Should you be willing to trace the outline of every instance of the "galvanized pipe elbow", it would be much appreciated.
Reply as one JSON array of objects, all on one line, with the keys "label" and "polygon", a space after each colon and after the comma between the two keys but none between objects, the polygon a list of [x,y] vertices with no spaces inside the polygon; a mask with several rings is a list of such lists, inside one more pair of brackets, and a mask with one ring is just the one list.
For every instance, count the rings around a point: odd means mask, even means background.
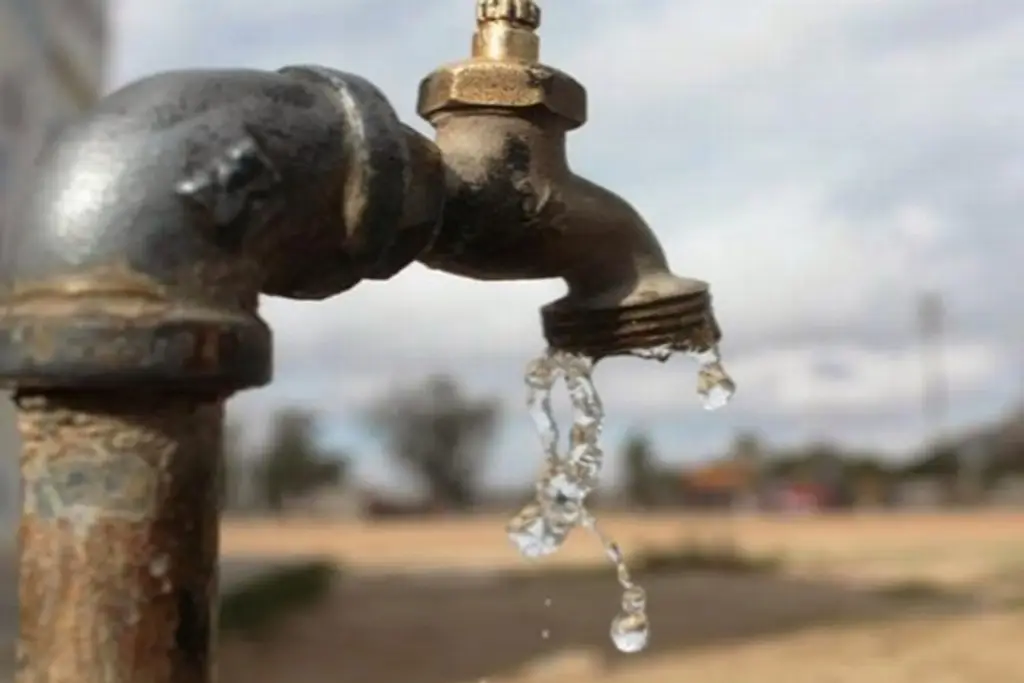
[{"label": "galvanized pipe elbow", "polygon": [[319,67],[300,66],[274,72],[239,70],[170,72],[147,78],[108,96],[90,114],[66,130],[41,157],[34,182],[21,197],[0,247],[0,381],[19,388],[182,387],[229,392],[266,383],[271,377],[271,336],[257,312],[258,293],[319,300],[346,290],[365,278],[387,278],[405,266],[434,238],[443,202],[443,169],[435,150],[399,121],[387,100],[374,86],[359,77]]}]

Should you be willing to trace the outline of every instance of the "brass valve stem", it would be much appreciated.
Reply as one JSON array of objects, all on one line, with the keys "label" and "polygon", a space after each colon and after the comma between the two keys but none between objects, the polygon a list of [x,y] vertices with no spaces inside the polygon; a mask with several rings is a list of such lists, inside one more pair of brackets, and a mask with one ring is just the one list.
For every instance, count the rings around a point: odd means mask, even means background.
[{"label": "brass valve stem", "polygon": [[473,37],[472,50],[472,58],[499,61],[514,61],[526,63],[537,63],[539,59],[539,38],[536,32],[541,23],[541,9],[531,0],[477,0],[477,29]]}]

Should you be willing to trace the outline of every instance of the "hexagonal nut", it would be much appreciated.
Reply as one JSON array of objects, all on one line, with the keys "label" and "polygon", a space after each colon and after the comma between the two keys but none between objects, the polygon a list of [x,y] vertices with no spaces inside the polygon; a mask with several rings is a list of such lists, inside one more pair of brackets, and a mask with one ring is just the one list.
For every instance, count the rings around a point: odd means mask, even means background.
[{"label": "hexagonal nut", "polygon": [[437,114],[449,110],[468,107],[497,108],[524,108],[541,106],[570,122],[572,128],[582,126],[587,120],[587,95],[584,86],[564,72],[544,65],[500,61],[481,60],[465,62],[440,68],[423,79],[420,85],[417,109],[420,116],[428,120]]}]

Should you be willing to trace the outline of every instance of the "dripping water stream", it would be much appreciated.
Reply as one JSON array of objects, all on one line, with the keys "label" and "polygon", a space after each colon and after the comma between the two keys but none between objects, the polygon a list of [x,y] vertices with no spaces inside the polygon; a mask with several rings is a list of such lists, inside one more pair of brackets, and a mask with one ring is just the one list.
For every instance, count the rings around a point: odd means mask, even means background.
[{"label": "dripping water stream", "polygon": [[[508,535],[524,557],[536,559],[558,551],[574,527],[585,528],[600,541],[606,555],[615,566],[618,582],[622,588],[621,609],[611,624],[611,637],[618,650],[631,653],[643,650],[648,642],[650,630],[644,589],[634,581],[620,546],[601,530],[594,515],[586,508],[586,498],[598,485],[604,455],[599,442],[604,420],[604,409],[592,379],[594,361],[586,356],[560,351],[550,350],[529,364],[525,375],[528,407],[545,455],[545,466],[536,483],[534,498],[508,523]],[[716,348],[701,353],[690,354],[699,362],[697,391],[705,407],[710,410],[725,406],[736,389],[724,368]],[[559,380],[565,384],[572,408],[572,423],[566,452],[559,451],[560,431],[552,411],[552,392]],[[634,356],[665,362],[675,351],[668,346],[635,351]]]}]

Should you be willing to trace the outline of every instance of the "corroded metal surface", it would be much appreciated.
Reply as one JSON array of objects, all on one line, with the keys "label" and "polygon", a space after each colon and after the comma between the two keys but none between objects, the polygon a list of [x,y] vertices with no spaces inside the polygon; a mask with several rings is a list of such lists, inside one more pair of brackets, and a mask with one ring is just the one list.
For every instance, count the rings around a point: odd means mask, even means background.
[{"label": "corroded metal surface", "polygon": [[39,159],[36,181],[18,202],[0,249],[0,385],[19,391],[24,501],[20,531],[19,683],[204,683],[211,680],[222,400],[235,391],[271,380],[271,334],[256,312],[259,293],[306,299],[328,298],[368,278],[387,279],[416,259],[432,267],[483,280],[563,278],[570,292],[543,309],[548,342],[601,357],[649,344],[693,348],[718,337],[705,282],[674,276],[656,236],[629,202],[569,170],[565,134],[587,121],[586,91],[575,79],[539,62],[541,12],[533,0],[478,0],[471,59],[435,71],[420,84],[419,112],[437,129],[436,145],[402,124],[378,88],[357,76],[322,67],[298,66],[278,70],[194,70],[158,74],[104,97],[92,113],[67,128]]},{"label": "corroded metal surface", "polygon": [[291,66],[275,72],[239,69],[176,71],[145,78],[104,97],[91,112],[68,127],[39,158],[33,182],[15,204],[10,229],[0,237],[0,382],[26,387],[66,389],[106,385],[161,386],[193,391],[197,383],[236,390],[269,382],[272,357],[269,335],[257,312],[258,293],[317,300],[345,291],[367,277],[382,277],[402,270],[431,242],[439,224],[445,186],[440,159],[401,123],[386,97],[372,84],[358,76],[318,66]]},{"label": "corroded metal surface", "polygon": [[24,444],[21,466],[25,494],[20,529],[20,634],[17,646],[17,683],[205,683],[212,678],[218,539],[217,500],[223,407],[221,402],[130,394],[97,393],[19,399],[19,425]]},{"label": "corroded metal surface", "polygon": [[436,239],[446,190],[444,165],[435,144],[403,125],[380,90],[360,77],[322,67],[294,66],[276,71],[198,70],[161,73],[117,90],[65,130],[39,158],[35,181],[18,201],[10,230],[0,236],[0,385],[19,394],[24,500],[20,530],[18,683],[204,683],[211,679],[222,400],[234,392],[271,379],[271,335],[257,311],[259,293],[306,299],[327,298],[369,277],[384,279],[400,271]]},{"label": "corroded metal surface", "polygon": [[706,283],[673,275],[658,239],[635,208],[618,195],[572,172],[567,158],[566,133],[586,123],[586,89],[569,75],[540,62],[540,8],[531,0],[477,0],[477,25],[470,58],[435,70],[421,82],[417,111],[436,129],[436,140],[449,173],[446,205],[438,238],[419,258],[430,267],[484,280],[562,278],[570,288],[567,296],[543,308],[544,335],[554,348],[586,352],[598,357],[630,352],[630,344],[699,349],[718,336]]}]

